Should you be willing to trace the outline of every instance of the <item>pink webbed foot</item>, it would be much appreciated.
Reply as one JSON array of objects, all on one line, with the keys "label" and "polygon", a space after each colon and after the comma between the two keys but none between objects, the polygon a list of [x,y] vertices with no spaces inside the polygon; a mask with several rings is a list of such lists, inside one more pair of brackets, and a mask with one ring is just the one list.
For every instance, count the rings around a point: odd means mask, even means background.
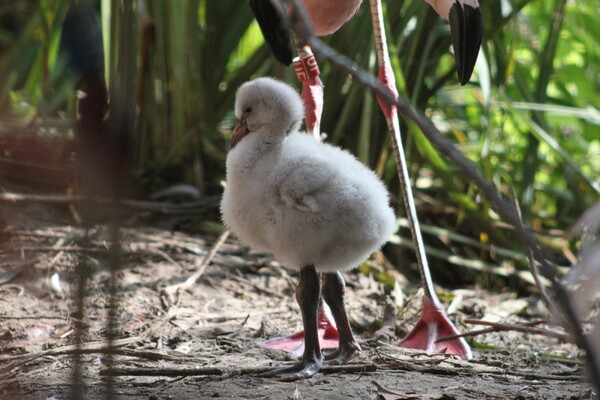
[{"label": "pink webbed foot", "polygon": [[423,350],[427,352],[451,354],[466,360],[471,359],[472,355],[470,347],[462,337],[441,341],[437,339],[447,336],[461,334],[448,318],[443,308],[437,299],[431,299],[426,295],[423,300],[423,308],[421,317],[411,332],[402,340],[397,345],[401,347]]},{"label": "pink webbed foot", "polygon": [[[319,343],[321,349],[334,349],[338,347],[339,339],[338,331],[334,322],[330,315],[330,311],[325,304],[319,309],[318,318],[318,323]],[[304,351],[304,330],[291,335],[282,337],[275,337],[258,343],[259,347],[266,348],[280,349],[291,353],[298,357],[302,355]]]}]

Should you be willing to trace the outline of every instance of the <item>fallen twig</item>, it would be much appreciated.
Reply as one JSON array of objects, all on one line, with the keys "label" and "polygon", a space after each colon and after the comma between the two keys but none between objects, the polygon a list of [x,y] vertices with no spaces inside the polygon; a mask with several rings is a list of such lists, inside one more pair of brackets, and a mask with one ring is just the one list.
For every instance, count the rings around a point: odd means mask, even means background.
[{"label": "fallen twig", "polygon": [[[484,329],[457,334],[445,336],[438,338],[436,342],[440,342],[457,338],[462,337],[467,337],[476,336],[482,334],[503,331],[503,329],[493,328]],[[539,321],[534,321],[522,324],[522,326],[531,326],[546,322],[541,320]]]},{"label": "fallen twig", "polygon": [[478,334],[499,331],[515,331],[546,336],[555,338],[563,342],[568,343],[573,342],[568,334],[539,328],[535,328],[530,325],[542,323],[545,321],[536,321],[524,324],[508,324],[486,321],[465,319],[463,322],[467,324],[490,326],[493,328],[491,329],[486,329],[482,331],[475,331],[459,335],[448,336],[438,339],[438,341],[448,340],[454,337],[467,336],[473,336]]},{"label": "fallen twig", "polygon": [[0,377],[9,372],[29,362],[45,356],[66,354],[101,353],[106,354],[109,350],[109,349],[133,343],[137,342],[141,340],[140,335],[126,338],[114,340],[110,344],[109,341],[86,342],[73,345],[64,346],[36,353],[32,353],[10,356],[0,356],[0,362],[17,361],[2,368],[0,368]]},{"label": "fallen twig", "polygon": [[224,231],[214,244],[207,256],[204,258],[197,271],[189,277],[182,283],[166,287],[161,292],[161,298],[167,299],[167,304],[165,304],[167,308],[178,303],[179,297],[179,293],[184,290],[186,290],[193,286],[204,273],[210,263],[220,248],[229,236],[230,232],[228,231]]},{"label": "fallen twig", "polygon": [[[267,372],[272,370],[273,366],[267,366],[263,367],[253,367],[236,369],[230,368],[207,367],[201,368],[115,368],[111,370],[102,370],[99,375],[110,376],[167,376],[171,377],[188,376],[197,376],[224,375],[228,376],[235,375],[255,375]],[[379,368],[374,364],[351,364],[347,365],[325,365],[321,367],[320,372],[325,374],[330,373],[355,373],[374,372]]]},{"label": "fallen twig", "polygon": [[[453,361],[459,364],[448,367],[437,365],[440,361],[445,361],[438,358],[431,360],[427,360],[403,359],[393,354],[377,352],[379,357],[386,362],[384,365],[377,365],[378,370],[403,370],[434,374],[447,375],[458,375],[469,376],[485,374],[506,376],[509,375],[521,377],[534,380],[538,379],[553,380],[576,381],[580,380],[581,376],[565,375],[554,375],[538,374],[534,372],[520,371],[513,371],[498,367],[486,366],[455,360]],[[447,356],[448,361],[452,361],[451,356]]]},{"label": "fallen twig", "polygon": [[225,374],[225,370],[220,368],[213,367],[199,368],[124,368],[120,367],[107,370],[100,371],[100,375],[105,376],[167,376],[171,377],[190,376],[200,376],[221,375]]},{"label": "fallen twig", "polygon": [[397,391],[393,391],[389,389],[385,388],[375,380],[372,380],[371,382],[376,388],[377,386],[378,391],[382,392],[396,396],[405,396],[404,394]]},{"label": "fallen twig", "polygon": [[257,291],[277,298],[287,298],[287,296],[284,296],[280,293],[262,286],[260,286],[248,280],[236,275],[231,275],[231,279],[235,280],[239,282],[247,285],[253,288]]},{"label": "fallen twig", "polygon": [[[21,355],[0,357],[0,362],[22,359],[26,359],[27,361],[44,356],[55,355],[72,354],[77,351],[81,354],[94,354],[98,353],[103,354],[108,352],[110,348],[106,347],[107,343],[104,343],[100,346],[88,346],[78,350],[74,345],[66,346],[54,349],[51,353],[25,354]],[[115,348],[111,351],[115,354],[132,357],[142,358],[155,361],[162,360],[179,362],[186,361],[196,362],[198,360],[194,357],[173,356],[153,351]],[[124,344],[130,344],[130,341],[125,341]],[[135,337],[136,341],[139,340],[139,337]]]}]

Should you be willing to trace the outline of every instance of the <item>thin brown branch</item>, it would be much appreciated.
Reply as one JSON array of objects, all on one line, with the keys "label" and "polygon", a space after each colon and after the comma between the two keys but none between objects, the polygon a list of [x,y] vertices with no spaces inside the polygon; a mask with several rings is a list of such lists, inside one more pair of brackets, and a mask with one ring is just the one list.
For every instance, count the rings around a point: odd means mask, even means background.
[{"label": "thin brown branch", "polygon": [[[377,364],[378,370],[400,370],[415,371],[428,374],[473,376],[475,375],[480,376],[484,374],[492,375],[524,377],[530,379],[535,379],[569,381],[576,381],[581,379],[581,376],[549,375],[526,371],[516,371],[490,366],[457,360],[453,360],[450,356],[446,355],[444,359],[424,359],[416,360],[413,358],[405,358],[407,354],[398,354],[378,352],[378,356],[385,364]],[[438,365],[442,361],[453,364],[450,366]],[[396,352],[399,347],[386,345],[394,348]]]},{"label": "thin brown branch", "polygon": [[237,281],[250,287],[255,289],[257,291],[268,295],[277,298],[287,298],[287,296],[284,296],[280,293],[262,286],[260,286],[240,276],[235,275],[231,275],[231,279]]},{"label": "thin brown branch", "polygon": [[59,347],[36,353],[30,353],[12,356],[4,356],[0,357],[0,362],[3,362],[16,360],[17,362],[0,369],[0,375],[1,375],[13,370],[26,363],[44,356],[67,354],[98,353],[107,353],[111,347],[114,348],[137,342],[141,340],[141,337],[136,336],[126,338],[113,340],[110,348],[109,345],[109,341],[86,342]]},{"label": "thin brown branch", "polygon": [[474,320],[466,319],[463,323],[488,326],[493,328],[478,331],[474,331],[462,334],[443,337],[437,340],[439,341],[437,342],[452,339],[450,338],[465,336],[473,336],[484,333],[504,331],[516,331],[525,333],[541,335],[554,338],[566,343],[572,342],[571,338],[568,334],[539,328],[532,327],[531,325],[543,323],[545,321],[535,321],[523,324],[507,324],[488,321]]},{"label": "thin brown branch", "polygon": [[166,287],[161,293],[161,297],[167,301],[167,308],[174,304],[177,304],[179,299],[179,295],[181,291],[186,290],[193,286],[204,273],[211,262],[221,247],[229,236],[230,232],[225,230],[213,245],[208,255],[205,257],[195,273],[190,276],[182,283]]},{"label": "thin brown branch", "polygon": [[[270,371],[274,368],[266,366],[264,367],[250,367],[237,369],[213,367],[197,368],[115,368],[111,370],[104,370],[99,373],[105,376],[111,375],[114,376],[167,376],[171,377],[192,376],[237,375],[256,375]],[[348,365],[325,365],[321,367],[320,372],[325,374],[330,373],[356,373],[373,372],[377,371],[378,366],[374,364],[350,364]]]}]

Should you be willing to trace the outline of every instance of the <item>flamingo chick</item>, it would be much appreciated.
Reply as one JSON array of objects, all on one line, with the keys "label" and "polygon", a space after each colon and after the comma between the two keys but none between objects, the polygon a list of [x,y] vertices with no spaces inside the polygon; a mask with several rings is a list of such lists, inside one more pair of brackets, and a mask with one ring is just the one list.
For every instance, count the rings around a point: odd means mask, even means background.
[{"label": "flamingo chick", "polygon": [[[328,305],[339,331],[339,347],[324,357],[332,364],[342,364],[361,349],[353,336],[344,305],[344,281],[340,271],[354,268],[385,243],[395,228],[395,215],[389,205],[388,192],[374,173],[347,152],[327,144],[319,143],[310,134],[298,131],[304,114],[302,101],[296,90],[284,83],[270,78],[260,78],[241,85],[236,95],[235,114],[240,119],[234,130],[231,147],[227,159],[227,183],[221,203],[223,222],[242,242],[256,250],[271,253],[288,267],[300,270],[299,284],[296,289],[296,298],[301,310],[305,335],[304,352],[300,363],[269,372],[265,375],[291,381],[309,377],[318,372],[323,362],[318,335],[318,310],[321,296]],[[323,279],[322,287],[319,271]]]}]

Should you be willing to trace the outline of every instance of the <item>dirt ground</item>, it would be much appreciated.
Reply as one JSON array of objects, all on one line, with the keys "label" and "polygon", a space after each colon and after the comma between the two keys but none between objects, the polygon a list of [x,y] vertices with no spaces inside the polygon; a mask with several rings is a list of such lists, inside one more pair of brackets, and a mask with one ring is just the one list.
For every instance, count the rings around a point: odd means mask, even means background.
[{"label": "dirt ground", "polygon": [[[585,367],[575,346],[547,337],[514,331],[485,333],[469,340],[474,347],[474,359],[462,362],[442,355],[428,355],[392,346],[417,322],[420,300],[413,284],[396,293],[399,307],[394,338],[375,331],[383,319],[385,298],[381,284],[360,272],[348,272],[348,309],[363,352],[347,366],[327,367],[311,379],[290,384],[260,377],[257,373],[293,361],[293,356],[278,350],[259,349],[257,341],[300,329],[301,319],[293,294],[296,277],[266,255],[250,253],[230,237],[219,249],[212,262],[190,288],[176,292],[175,286],[195,274],[217,239],[217,235],[184,234],[137,221],[122,229],[122,262],[118,272],[117,348],[113,361],[114,380],[105,375],[111,360],[101,351],[106,346],[108,309],[111,277],[108,268],[109,231],[101,227],[85,231],[74,223],[66,206],[4,203],[2,209],[0,260],[0,399],[68,399],[74,391],[74,345],[77,340],[76,327],[82,327],[82,397],[86,399],[105,398],[106,386],[113,382],[115,399],[382,399],[596,399],[591,387],[582,380]],[[481,328],[461,323],[465,319],[483,319],[513,324],[543,319],[533,301],[477,289],[444,292],[451,317],[462,332]],[[84,316],[76,311],[77,266],[88,266]]]}]

